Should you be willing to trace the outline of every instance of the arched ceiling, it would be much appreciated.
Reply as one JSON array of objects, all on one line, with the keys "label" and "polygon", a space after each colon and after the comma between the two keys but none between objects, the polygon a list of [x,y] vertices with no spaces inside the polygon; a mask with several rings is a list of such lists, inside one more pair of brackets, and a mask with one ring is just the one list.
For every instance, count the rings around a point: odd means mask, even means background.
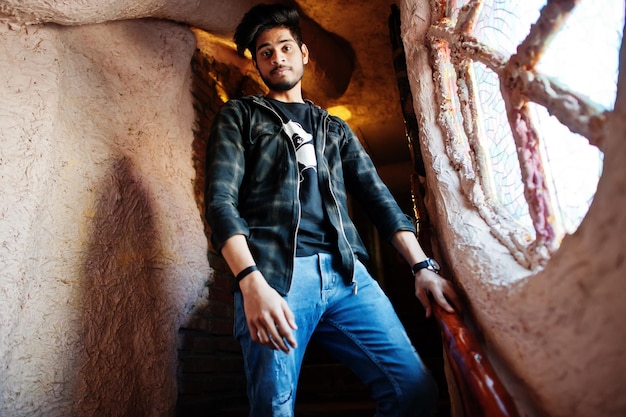
[{"label": "arched ceiling", "polygon": [[346,106],[351,113],[351,117],[348,121],[361,139],[374,161],[383,179],[394,191],[403,192],[408,191],[409,178],[412,171],[410,155],[406,138],[395,71],[393,65],[393,53],[389,28],[392,1],[386,0],[367,1],[347,0],[339,2],[320,2],[313,0],[302,0],[297,2],[304,13],[326,30],[344,39],[354,50],[354,69],[350,83],[345,93],[339,97],[322,104],[328,106]]},{"label": "arched ceiling", "polygon": [[[410,155],[405,134],[396,79],[392,61],[393,53],[390,39],[389,28],[392,0],[321,2],[313,0],[301,0],[294,2],[301,11],[304,39],[311,51],[311,61],[303,85],[305,96],[325,107],[343,106],[346,118],[370,153],[381,175],[394,192],[408,192],[409,177],[412,171]],[[0,21],[13,25],[37,24],[51,22],[66,25],[92,24],[113,20],[153,17],[179,21],[201,29],[224,41],[229,41],[240,18],[257,0],[215,0],[205,1],[183,0],[154,0],[138,3],[131,0],[68,0],[52,2],[41,0],[5,0],[0,8]]]}]

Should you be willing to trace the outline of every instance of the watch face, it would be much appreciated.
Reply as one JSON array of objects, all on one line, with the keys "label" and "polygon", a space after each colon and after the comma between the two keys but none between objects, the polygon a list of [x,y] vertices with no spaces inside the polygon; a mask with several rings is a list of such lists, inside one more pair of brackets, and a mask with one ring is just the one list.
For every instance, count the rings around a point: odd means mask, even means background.
[{"label": "watch face", "polygon": [[435,273],[439,273],[440,268],[439,264],[435,260],[431,258],[427,258],[427,259],[421,262],[416,263],[411,269],[411,270],[414,276],[417,273],[422,269],[428,269],[435,272]]},{"label": "watch face", "polygon": [[436,260],[429,258],[428,261],[430,265],[430,269],[437,273],[440,271],[440,267]]}]

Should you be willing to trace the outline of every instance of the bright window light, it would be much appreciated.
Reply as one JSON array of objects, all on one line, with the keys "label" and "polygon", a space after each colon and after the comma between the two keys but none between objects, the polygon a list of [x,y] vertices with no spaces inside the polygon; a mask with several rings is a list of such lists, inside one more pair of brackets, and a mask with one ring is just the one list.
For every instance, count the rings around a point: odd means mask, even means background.
[{"label": "bright window light", "polygon": [[[605,109],[613,109],[616,93],[619,51],[624,23],[624,2],[615,0],[584,0],[577,5],[562,28],[550,41],[549,46],[536,67],[537,72],[544,74],[581,96],[587,97]],[[566,233],[573,233],[585,216],[592,201],[602,169],[602,153],[585,138],[571,132],[549,113],[549,109],[530,103],[533,112],[534,122],[541,136],[541,149],[547,180],[560,229]],[[481,63],[475,62],[473,67],[484,134],[483,144],[490,164],[494,197],[511,216],[532,233],[532,226],[522,184],[518,158],[500,91],[498,76]],[[483,2],[483,9],[473,33],[480,42],[507,56],[514,54],[519,43],[523,41],[545,5],[545,0],[492,0]]]}]

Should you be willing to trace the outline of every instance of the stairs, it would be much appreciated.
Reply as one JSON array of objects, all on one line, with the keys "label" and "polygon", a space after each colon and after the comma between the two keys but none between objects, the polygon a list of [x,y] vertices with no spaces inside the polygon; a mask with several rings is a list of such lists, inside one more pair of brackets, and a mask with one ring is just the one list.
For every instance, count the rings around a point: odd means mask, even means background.
[{"label": "stairs", "polygon": [[[247,417],[248,412],[243,365],[240,348],[232,336],[232,298],[229,281],[219,274],[211,284],[208,304],[205,310],[198,311],[194,322],[189,323],[189,328],[180,328],[179,333],[179,391],[176,413],[176,417]],[[368,390],[350,370],[338,362],[313,341],[306,351],[300,378],[296,403],[296,417],[361,417],[374,415],[375,407]],[[434,319],[425,319],[423,309],[413,294],[410,280],[390,279],[384,286],[415,347],[439,385],[439,412],[436,417],[450,417],[450,406],[443,364],[442,345],[440,331]],[[400,268],[393,266],[387,276],[394,276]]]},{"label": "stairs", "polygon": [[296,403],[296,417],[312,417],[316,416],[341,417],[358,417],[374,415],[375,403],[370,399],[369,391],[350,369],[338,362],[321,347],[312,341],[307,348],[301,372]]},{"label": "stairs", "polygon": [[[305,356],[299,383],[296,406],[296,417],[356,417],[373,416],[375,412],[375,404],[371,399],[368,388],[346,367],[338,362],[321,347],[313,342],[309,345]],[[435,322],[431,319],[426,320],[422,310],[421,314],[412,314],[399,317],[408,329],[413,329],[408,334],[423,360],[437,382],[439,387],[439,400],[437,417],[450,417],[450,405],[445,377],[440,334]]]}]

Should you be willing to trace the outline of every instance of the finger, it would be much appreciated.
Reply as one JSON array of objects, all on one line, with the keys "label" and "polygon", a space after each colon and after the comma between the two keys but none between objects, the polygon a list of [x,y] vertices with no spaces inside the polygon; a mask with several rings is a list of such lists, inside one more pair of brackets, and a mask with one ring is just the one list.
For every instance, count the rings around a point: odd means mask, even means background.
[{"label": "finger", "polygon": [[275,350],[280,348],[276,342],[275,338],[271,334],[269,331],[263,330],[258,330],[253,333],[251,331],[251,336],[252,340],[262,345],[269,347],[271,349]]},{"label": "finger", "polygon": [[[272,337],[270,335],[269,339],[269,343],[268,346],[274,350],[281,350],[285,351],[276,343],[276,340]],[[284,346],[284,343],[283,344]]]},{"label": "finger", "polygon": [[[290,321],[285,316],[277,318],[275,327],[273,331],[270,331],[270,333],[277,343],[281,350],[288,352],[289,350],[289,346],[296,348],[297,346],[297,342],[291,327]],[[293,319],[290,320],[293,322]]]},{"label": "finger", "polygon": [[431,311],[431,303],[429,298],[425,290],[424,291],[421,287],[416,290],[415,294],[416,296],[423,306],[426,312],[426,317],[430,317]]},{"label": "finger", "polygon": [[433,296],[433,297],[437,303],[438,304],[446,311],[450,313],[454,312],[454,308],[449,304],[442,291],[441,290],[432,292]]},{"label": "finger", "polygon": [[287,323],[287,321],[284,321],[280,324],[276,325],[275,332],[271,332],[272,337],[280,339],[281,343],[281,346],[285,345],[285,349],[280,349],[289,351],[288,346],[284,344],[285,340],[287,344],[295,349],[297,346],[297,342],[293,332]]},{"label": "finger", "polygon": [[294,348],[298,347],[296,339],[292,330],[297,330],[297,326],[295,321],[295,317],[293,313],[286,302],[283,302],[283,311],[284,317],[278,323],[278,328],[282,337],[286,339],[287,343]]},{"label": "finger", "polygon": [[252,338],[257,343],[265,345],[269,343],[269,335],[265,332],[261,330],[260,330],[256,332]]},{"label": "finger", "polygon": [[291,310],[286,302],[284,304],[285,307],[284,310],[285,317],[287,321],[290,328],[294,330],[295,330],[299,329],[295,321],[295,316]]},{"label": "finger", "polygon": [[446,282],[446,284],[443,289],[444,294],[446,298],[452,302],[452,307],[458,311],[460,312],[462,310],[462,306],[459,298],[451,283],[450,282]]},{"label": "finger", "polygon": [[259,329],[255,326],[251,324],[253,323],[248,322],[248,326],[250,334],[252,340],[257,343],[261,343],[260,337],[260,333]]},{"label": "finger", "polygon": [[275,344],[271,340],[272,336],[270,331],[268,329],[275,327],[272,319],[264,319],[257,321],[259,322],[251,321],[249,325],[252,340],[260,344],[265,345],[273,349]]},{"label": "finger", "polygon": [[271,346],[269,346],[278,349],[286,353],[290,351],[289,347],[285,340],[284,329],[282,332],[277,324],[271,329],[267,329],[268,336]]},{"label": "finger", "polygon": [[297,348],[297,342],[294,333],[289,328],[283,335],[284,340],[293,348]]}]

